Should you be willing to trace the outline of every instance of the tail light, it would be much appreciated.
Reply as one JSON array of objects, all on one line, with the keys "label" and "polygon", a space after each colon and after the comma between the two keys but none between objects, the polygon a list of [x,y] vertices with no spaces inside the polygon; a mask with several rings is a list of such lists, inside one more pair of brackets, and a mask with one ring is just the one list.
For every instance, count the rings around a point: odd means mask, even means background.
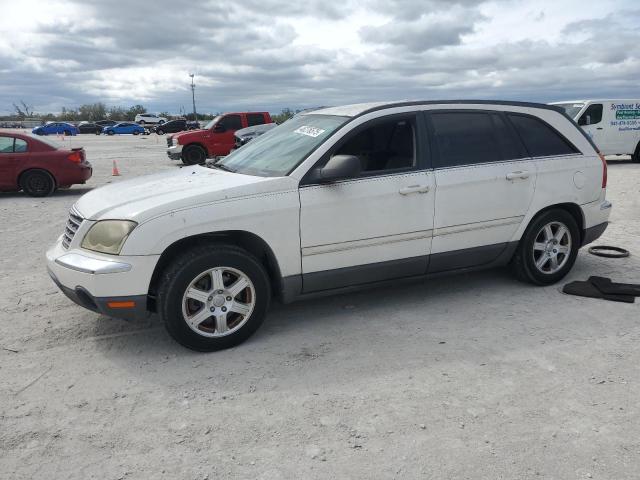
[{"label": "tail light", "polygon": [[80,164],[83,160],[83,156],[81,152],[79,151],[73,151],[72,153],[67,156],[68,160],[69,160],[74,163]]},{"label": "tail light", "polygon": [[605,158],[603,154],[599,152],[598,153],[603,165],[602,184],[602,188],[606,188],[607,184],[607,163]]}]

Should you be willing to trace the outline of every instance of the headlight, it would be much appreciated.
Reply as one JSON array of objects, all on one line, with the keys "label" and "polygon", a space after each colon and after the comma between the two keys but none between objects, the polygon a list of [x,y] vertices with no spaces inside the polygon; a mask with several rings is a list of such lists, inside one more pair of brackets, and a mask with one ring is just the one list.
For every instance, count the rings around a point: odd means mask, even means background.
[{"label": "headlight", "polygon": [[118,220],[106,220],[99,221],[93,225],[85,235],[80,247],[90,250],[102,253],[117,255],[120,253],[125,241],[133,229],[136,227],[137,223],[132,221]]}]

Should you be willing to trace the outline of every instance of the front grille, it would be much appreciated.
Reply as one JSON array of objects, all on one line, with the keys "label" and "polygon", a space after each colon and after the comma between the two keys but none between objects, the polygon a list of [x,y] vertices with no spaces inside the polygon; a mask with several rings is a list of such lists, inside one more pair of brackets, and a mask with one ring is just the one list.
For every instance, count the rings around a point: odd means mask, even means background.
[{"label": "front grille", "polygon": [[72,240],[81,224],[83,219],[76,210],[72,208],[69,213],[69,217],[67,223],[66,223],[62,241],[64,248],[68,249]]}]

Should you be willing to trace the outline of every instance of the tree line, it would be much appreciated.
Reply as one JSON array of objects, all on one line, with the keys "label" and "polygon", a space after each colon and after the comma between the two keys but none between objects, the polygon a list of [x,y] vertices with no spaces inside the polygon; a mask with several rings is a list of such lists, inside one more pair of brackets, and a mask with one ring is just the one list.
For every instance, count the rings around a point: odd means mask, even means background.
[{"label": "tree line", "polygon": [[[36,118],[46,121],[66,121],[70,122],[89,121],[96,121],[106,119],[117,121],[134,121],[136,115],[148,113],[146,108],[142,105],[138,104],[126,108],[121,106],[108,106],[101,102],[80,105],[78,108],[71,108],[63,107],[59,113],[37,113],[31,107],[21,100],[18,104],[13,102],[13,108],[14,114],[9,116],[0,116],[0,120],[11,120],[15,119],[20,120]],[[289,108],[283,108],[280,113],[272,115],[273,121],[280,124],[295,115],[299,110],[295,111]],[[209,120],[218,114],[203,114],[197,113],[197,120]],[[169,119],[177,117],[166,112],[162,112],[158,115]],[[194,113],[189,113],[183,116],[188,120],[194,120]]]}]

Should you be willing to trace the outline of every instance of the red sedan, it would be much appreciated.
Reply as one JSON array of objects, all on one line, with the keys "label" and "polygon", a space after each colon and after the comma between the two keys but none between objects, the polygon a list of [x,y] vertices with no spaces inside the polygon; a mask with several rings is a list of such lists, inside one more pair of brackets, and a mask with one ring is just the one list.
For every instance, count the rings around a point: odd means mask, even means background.
[{"label": "red sedan", "polygon": [[92,168],[90,163],[86,161],[84,148],[65,149],[48,139],[27,134],[8,132],[0,132],[0,191],[16,191],[21,190],[30,196],[41,197],[49,195],[57,189],[85,183],[92,176]]}]

